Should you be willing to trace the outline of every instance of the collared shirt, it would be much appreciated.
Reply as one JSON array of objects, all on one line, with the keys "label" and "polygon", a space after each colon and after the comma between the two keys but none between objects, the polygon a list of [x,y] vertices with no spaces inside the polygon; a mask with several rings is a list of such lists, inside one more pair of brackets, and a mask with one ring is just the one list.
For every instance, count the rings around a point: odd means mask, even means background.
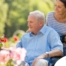
[{"label": "collared shirt", "polygon": [[[30,32],[25,33],[22,37],[20,41],[16,46],[17,47],[21,47],[22,49],[22,47],[26,49],[27,51],[26,57],[25,60],[27,63],[31,64],[36,57],[40,56],[40,55],[55,49],[59,49],[59,50],[63,51],[63,47],[61,42],[60,39],[60,38],[57,32],[53,29],[45,25],[44,25],[41,30],[36,34],[38,35],[35,35]],[[47,60],[49,61],[48,58]]]}]

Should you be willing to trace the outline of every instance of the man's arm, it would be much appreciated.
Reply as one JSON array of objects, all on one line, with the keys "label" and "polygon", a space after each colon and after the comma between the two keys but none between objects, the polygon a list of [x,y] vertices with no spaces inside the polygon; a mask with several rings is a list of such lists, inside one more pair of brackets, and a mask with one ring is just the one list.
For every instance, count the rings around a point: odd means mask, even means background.
[{"label": "man's arm", "polygon": [[47,52],[46,52],[43,54],[37,57],[32,64],[34,65],[32,66],[34,66],[35,63],[40,59],[49,58],[58,56],[62,56],[63,54],[63,46],[60,40],[60,38],[57,32],[53,30],[51,30],[48,36],[48,44],[50,47],[51,51]]},{"label": "man's arm", "polygon": [[22,48],[22,42],[20,40],[16,45],[17,48],[20,47]]},{"label": "man's arm", "polygon": [[55,49],[49,52],[47,52],[43,54],[44,58],[54,57],[58,56],[62,56],[63,54],[63,52],[61,50]]},{"label": "man's arm", "polygon": [[64,55],[63,54],[63,45],[60,39],[60,37],[58,33],[54,30],[52,30],[51,29],[50,34],[48,38],[49,46],[51,47],[51,51],[49,51],[49,57],[60,56]]},{"label": "man's arm", "polygon": [[37,59],[49,58],[51,57],[62,56],[63,54],[63,52],[57,49],[55,49],[49,52],[47,52],[37,57]]}]

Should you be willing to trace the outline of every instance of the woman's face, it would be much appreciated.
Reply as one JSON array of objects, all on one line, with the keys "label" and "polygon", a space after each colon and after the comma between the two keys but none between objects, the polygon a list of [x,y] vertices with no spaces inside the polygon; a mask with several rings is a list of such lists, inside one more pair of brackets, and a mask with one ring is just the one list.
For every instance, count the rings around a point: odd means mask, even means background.
[{"label": "woman's face", "polygon": [[59,0],[56,0],[55,7],[55,12],[60,15],[64,14],[66,12],[66,8],[63,3]]}]

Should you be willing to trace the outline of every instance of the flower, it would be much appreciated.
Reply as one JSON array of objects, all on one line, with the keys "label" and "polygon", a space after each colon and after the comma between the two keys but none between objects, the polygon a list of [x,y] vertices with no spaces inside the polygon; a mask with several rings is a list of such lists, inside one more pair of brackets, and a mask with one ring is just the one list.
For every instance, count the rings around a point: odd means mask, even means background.
[{"label": "flower", "polygon": [[4,42],[4,43],[8,41],[9,40],[5,37],[1,37],[0,40],[0,42]]},{"label": "flower", "polygon": [[8,51],[5,50],[1,50],[0,53],[0,63],[4,64],[5,63],[10,59],[10,55]]},{"label": "flower", "polygon": [[27,51],[23,48],[14,48],[10,51],[13,51],[11,53],[11,57],[12,57],[15,62],[16,60],[17,65],[18,64],[23,61],[25,60],[26,52]]},{"label": "flower", "polygon": [[18,41],[19,40],[17,36],[12,37],[14,38],[14,41]]},{"label": "flower", "polygon": [[[2,64],[6,64],[6,65],[13,64],[10,62],[9,64],[9,61],[17,62],[15,63],[18,65],[23,61],[25,60],[26,52],[27,51],[23,48],[8,48],[10,49],[2,50],[0,52],[0,63]],[[10,66],[11,66],[12,65],[10,65]]]},{"label": "flower", "polygon": [[9,47],[8,40],[6,37],[2,36],[0,36],[0,43],[2,43],[1,49],[3,47]]}]

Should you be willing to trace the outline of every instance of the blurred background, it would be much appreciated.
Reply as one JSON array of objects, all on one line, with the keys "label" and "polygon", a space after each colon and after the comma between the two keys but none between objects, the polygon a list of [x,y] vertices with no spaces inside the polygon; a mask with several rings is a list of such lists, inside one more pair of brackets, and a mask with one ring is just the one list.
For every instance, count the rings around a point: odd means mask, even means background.
[{"label": "blurred background", "polygon": [[54,10],[54,0],[0,0],[0,37],[2,40],[5,36],[6,37],[5,41],[7,42],[7,40],[14,41],[12,42],[19,40],[19,39],[22,35],[23,34],[25,33],[28,28],[27,25],[27,17],[30,11],[39,10],[43,12],[44,12],[44,13],[46,17],[47,13]]}]

